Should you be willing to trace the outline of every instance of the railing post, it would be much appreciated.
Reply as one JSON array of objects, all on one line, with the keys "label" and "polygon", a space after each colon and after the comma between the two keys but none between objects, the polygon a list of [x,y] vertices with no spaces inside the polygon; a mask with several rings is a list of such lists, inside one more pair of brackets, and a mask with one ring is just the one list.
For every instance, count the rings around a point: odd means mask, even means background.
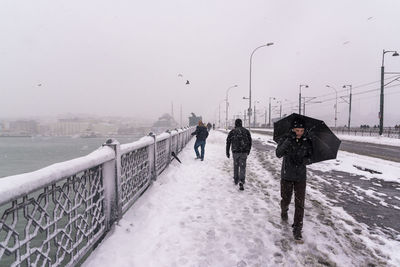
[{"label": "railing post", "polygon": [[168,143],[168,152],[166,157],[167,161],[165,167],[166,168],[168,167],[171,161],[171,153],[172,139],[172,135],[170,130],[166,130],[166,131],[169,135],[168,139],[167,137]]},{"label": "railing post", "polygon": [[113,149],[115,153],[114,160],[112,160],[103,164],[103,171],[102,169],[104,188],[104,205],[105,209],[106,225],[108,231],[114,222],[119,220],[122,216],[122,207],[120,202],[121,186],[120,187],[121,179],[121,159],[120,144],[117,140],[110,139],[109,138],[103,146],[107,146]]},{"label": "railing post", "polygon": [[150,168],[151,168],[152,175],[152,179],[155,181],[157,178],[157,146],[156,135],[152,132],[151,131],[148,135],[154,139],[153,152],[153,158],[150,160],[151,164]]}]

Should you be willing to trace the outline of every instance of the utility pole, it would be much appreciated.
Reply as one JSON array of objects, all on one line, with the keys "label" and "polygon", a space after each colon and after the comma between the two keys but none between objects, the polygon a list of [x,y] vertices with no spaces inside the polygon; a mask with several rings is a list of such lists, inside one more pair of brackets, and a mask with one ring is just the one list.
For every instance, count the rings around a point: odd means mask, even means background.
[{"label": "utility pole", "polygon": [[269,97],[269,121],[268,126],[272,125],[271,124],[271,99],[274,99],[275,101],[275,97]]},{"label": "utility pole", "polygon": [[383,128],[384,110],[384,77],[385,73],[384,68],[384,57],[386,53],[393,53],[392,56],[399,56],[398,52],[396,51],[387,51],[383,50],[382,58],[381,75],[381,83],[380,102],[379,123],[379,134],[382,135],[383,133]]},{"label": "utility pole", "polygon": [[264,113],[265,117],[265,127],[267,127],[267,110],[265,107],[265,115]]},{"label": "utility pole", "polygon": [[349,95],[349,99],[348,103],[347,100],[342,97],[343,100],[349,104],[349,109],[348,126],[348,130],[350,130],[351,124],[351,114],[352,98],[352,85],[344,85],[343,88],[349,87],[350,89]]},{"label": "utility pole", "polygon": [[334,108],[335,106],[335,116],[334,120],[335,124],[335,129],[337,125],[337,103],[338,97],[336,88],[332,86],[328,85],[326,85],[326,87],[331,88],[335,91],[335,103]]},{"label": "utility pole", "polygon": [[301,99],[302,101],[301,92],[301,88],[303,87],[307,88],[309,87],[308,85],[300,84],[299,87],[299,115],[301,115]]},{"label": "utility pole", "polygon": [[254,102],[254,117],[253,128],[257,127],[256,126],[256,107]]},{"label": "utility pole", "polygon": [[219,105],[219,128],[221,128],[221,116],[220,107],[220,103]]}]

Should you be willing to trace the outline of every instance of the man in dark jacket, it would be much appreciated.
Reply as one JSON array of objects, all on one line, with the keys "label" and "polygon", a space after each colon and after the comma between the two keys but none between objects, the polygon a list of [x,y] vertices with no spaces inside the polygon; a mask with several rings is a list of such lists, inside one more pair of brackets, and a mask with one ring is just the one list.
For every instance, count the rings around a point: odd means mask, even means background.
[{"label": "man in dark jacket", "polygon": [[207,130],[210,131],[212,127],[212,124],[211,123],[207,123]]},{"label": "man in dark jacket", "polygon": [[[196,154],[196,159],[201,159],[202,162],[204,159],[205,148],[206,140],[209,134],[207,129],[202,122],[203,121],[199,121],[198,125],[196,128],[196,130],[190,135],[196,135],[196,140],[194,145],[194,149]],[[201,153],[200,155],[198,149],[199,145],[201,149]]]},{"label": "man in dark jacket", "polygon": [[234,182],[236,186],[239,182],[239,189],[244,190],[245,177],[247,156],[249,155],[251,148],[252,144],[252,140],[250,132],[242,126],[242,119],[236,119],[235,124],[235,128],[229,132],[226,142],[226,155],[229,159],[230,155],[230,148],[232,144],[232,149],[234,165]]},{"label": "man in dark jacket", "polygon": [[313,151],[311,140],[304,135],[305,125],[301,119],[297,119],[293,122],[291,132],[279,142],[276,151],[276,156],[280,158],[283,157],[281,173],[281,218],[285,223],[288,219],[288,210],[292,195],[294,190],[295,200],[295,208],[293,228],[293,235],[296,240],[302,240],[302,231],[304,211],[304,206],[306,183],[306,165],[311,164],[311,159]]}]

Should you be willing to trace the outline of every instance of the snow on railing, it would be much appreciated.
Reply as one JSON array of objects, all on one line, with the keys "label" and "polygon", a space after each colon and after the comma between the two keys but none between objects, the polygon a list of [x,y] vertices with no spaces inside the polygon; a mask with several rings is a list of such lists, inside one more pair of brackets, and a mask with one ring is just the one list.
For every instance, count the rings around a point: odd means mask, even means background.
[{"label": "snow on railing", "polygon": [[167,166],[170,162],[172,152],[178,154],[189,141],[194,128],[186,128],[167,132],[157,136],[151,134],[135,142],[121,145],[115,140],[109,140],[99,149],[86,156],[57,164],[29,173],[0,178],[0,266],[73,266],[80,262],[98,243],[110,229],[112,225],[119,219]]}]

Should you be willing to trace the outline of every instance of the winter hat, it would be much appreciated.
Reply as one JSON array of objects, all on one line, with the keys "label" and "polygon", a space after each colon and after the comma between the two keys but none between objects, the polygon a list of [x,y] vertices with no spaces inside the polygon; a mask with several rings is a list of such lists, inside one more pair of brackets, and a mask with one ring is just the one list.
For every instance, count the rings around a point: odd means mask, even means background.
[{"label": "winter hat", "polygon": [[235,122],[235,127],[242,127],[242,120],[240,119],[236,119]]},{"label": "winter hat", "polygon": [[305,128],[305,123],[303,119],[301,118],[295,118],[292,123],[292,128]]}]

